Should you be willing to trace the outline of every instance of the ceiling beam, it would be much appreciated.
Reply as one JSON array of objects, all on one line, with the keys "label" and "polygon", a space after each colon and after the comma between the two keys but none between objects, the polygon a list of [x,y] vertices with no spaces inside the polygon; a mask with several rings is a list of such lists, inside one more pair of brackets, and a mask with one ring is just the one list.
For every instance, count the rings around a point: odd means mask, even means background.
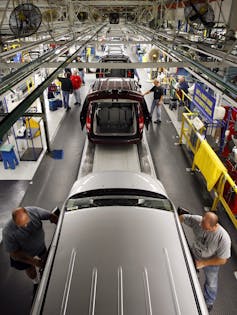
[{"label": "ceiling beam", "polygon": [[[74,62],[67,65],[68,68],[89,68],[93,69],[97,68],[116,69],[129,69],[134,68],[138,69],[161,68],[182,67],[186,67],[190,66],[190,62],[182,61],[174,61],[170,62],[141,62],[125,63],[115,62],[117,63],[109,62],[104,63],[102,62],[88,62],[78,63]],[[221,63],[215,62],[200,62],[198,63],[209,68],[215,68],[217,67],[222,68],[226,68],[226,64],[222,62]],[[58,68],[63,62],[45,62],[38,66],[38,68]],[[22,66],[19,64],[10,64],[0,63],[0,69],[9,69],[9,65],[12,68],[19,68]]]},{"label": "ceiling beam", "polygon": [[90,1],[82,1],[72,0],[72,2],[74,2],[78,4],[81,4],[85,6],[104,7],[109,7],[114,6],[112,7],[124,6],[128,7],[147,6],[152,6],[154,5],[154,1],[132,1],[134,0],[128,1],[129,0],[122,1],[124,0],[116,1],[106,1],[101,0],[95,1],[88,0]]}]

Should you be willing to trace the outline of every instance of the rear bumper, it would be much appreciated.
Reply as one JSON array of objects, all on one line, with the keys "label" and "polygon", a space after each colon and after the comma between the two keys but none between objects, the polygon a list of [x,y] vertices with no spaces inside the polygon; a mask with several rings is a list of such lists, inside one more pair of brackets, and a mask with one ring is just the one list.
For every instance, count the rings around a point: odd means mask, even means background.
[{"label": "rear bumper", "polygon": [[135,144],[140,142],[142,138],[143,133],[130,137],[129,136],[125,137],[119,137],[101,136],[96,136],[93,134],[89,134],[88,132],[88,138],[90,142],[97,144],[108,144],[112,145],[113,144]]}]

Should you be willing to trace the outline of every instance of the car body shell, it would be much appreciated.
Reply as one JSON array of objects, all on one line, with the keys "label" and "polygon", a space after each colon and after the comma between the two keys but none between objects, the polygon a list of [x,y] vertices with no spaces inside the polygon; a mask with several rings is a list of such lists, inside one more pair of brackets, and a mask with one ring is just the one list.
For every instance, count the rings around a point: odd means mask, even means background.
[{"label": "car body shell", "polygon": [[[148,128],[150,120],[150,115],[143,95],[141,94],[140,87],[136,81],[132,79],[122,78],[108,78],[104,79],[97,79],[92,86],[91,89],[86,97],[82,108],[80,117],[82,130],[86,124],[88,137],[91,142],[98,143],[108,143],[112,144],[119,143],[138,143],[142,138],[143,128],[144,124]],[[106,125],[104,129],[96,126],[103,123],[97,119],[101,119],[102,115],[107,109],[104,125]],[[126,119],[130,114],[130,120]],[[90,126],[88,126],[88,120],[90,120]],[[115,117],[111,118],[112,112]]]},{"label": "car body shell", "polygon": [[[102,68],[97,68],[96,71],[96,78],[111,77],[121,77],[134,78],[134,69],[111,69],[109,70],[105,68],[105,66]],[[101,57],[99,61],[100,62],[106,63],[110,62],[123,63],[131,63],[131,61],[129,57],[118,51],[113,51],[113,53],[108,54]]]},{"label": "car body shell", "polygon": [[93,314],[102,315],[125,314],[138,315],[149,314],[174,315],[193,314],[206,315],[208,314],[188,247],[175,209],[169,211],[145,207],[116,205],[91,207],[79,210],[72,208],[66,212],[68,202],[88,196],[97,199],[97,192],[103,192],[103,196],[110,196],[112,190],[122,189],[129,196],[142,194],[144,198],[153,194],[166,199],[167,195],[161,183],[147,175],[141,173],[123,172],[99,172],[90,174],[75,183],[64,206],[57,229],[57,242],[52,245],[53,259],[50,266],[47,261],[45,273],[49,269],[48,277],[44,277],[34,303],[32,314]]}]

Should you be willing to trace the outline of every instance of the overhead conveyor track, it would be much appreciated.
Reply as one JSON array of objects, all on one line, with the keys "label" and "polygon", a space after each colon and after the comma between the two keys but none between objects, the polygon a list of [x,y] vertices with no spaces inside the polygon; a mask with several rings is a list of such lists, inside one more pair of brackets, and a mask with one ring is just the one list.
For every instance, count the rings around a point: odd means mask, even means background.
[{"label": "overhead conveyor track", "polygon": [[[29,44],[23,45],[19,47],[12,50],[7,51],[3,52],[0,53],[0,58],[3,59],[5,59],[14,56],[17,52],[21,52],[22,50],[26,50],[31,49],[40,45],[41,44],[51,43],[55,43],[56,40],[61,38],[62,37],[69,33],[65,33],[63,34],[62,34],[54,36],[54,42],[51,37],[46,39],[40,40],[36,42],[32,42]],[[19,44],[21,43],[20,41]]]},{"label": "overhead conveyor track", "polygon": [[44,91],[49,85],[57,76],[61,71],[63,69],[67,67],[75,58],[84,46],[88,44],[90,41],[92,39],[104,28],[106,24],[98,28],[90,38],[84,42],[84,45],[80,46],[69,58],[60,65],[57,69],[28,96],[10,113],[0,122],[0,140],[16,121],[20,118],[36,99],[42,95]]},{"label": "overhead conveyor track", "polygon": [[[60,56],[60,54],[56,55],[54,50],[47,53],[35,60],[27,64],[25,64],[18,70],[8,75],[3,78],[3,82],[0,85],[0,95],[1,95],[6,92],[12,88],[39,68],[42,63],[52,61]],[[72,40],[59,47],[62,51],[61,50],[61,54],[76,42]],[[80,38],[90,34],[92,31],[92,27],[90,27],[84,30],[83,31],[83,35],[80,36]],[[83,45],[79,48],[81,49]],[[8,66],[9,68],[9,63]]]},{"label": "overhead conveyor track", "polygon": [[[136,25],[136,30],[139,31],[142,36],[146,35],[148,38],[152,39],[152,43],[158,47],[161,47],[163,51],[164,51],[174,60],[186,62],[189,64],[189,67],[199,70],[199,71],[218,84],[223,93],[229,92],[229,93],[237,95],[237,86],[229,82],[227,82],[221,77],[210,70],[198,62],[194,61],[190,58],[189,58],[179,51],[178,51],[172,47],[172,49],[163,44],[159,41],[158,35],[151,30],[146,28],[142,27]],[[218,65],[217,63],[216,66]]]},{"label": "overhead conveyor track", "polygon": [[175,46],[188,48],[191,50],[195,50],[200,52],[205,55],[212,57],[217,60],[222,62],[225,66],[230,65],[236,65],[237,59],[237,57],[224,52],[210,47],[210,45],[206,44],[204,43],[206,42],[196,42],[186,39],[182,37],[177,34],[171,35],[160,31],[156,33],[156,37],[159,37],[159,41],[160,41],[164,44],[166,44],[168,39],[170,44],[177,45]]}]

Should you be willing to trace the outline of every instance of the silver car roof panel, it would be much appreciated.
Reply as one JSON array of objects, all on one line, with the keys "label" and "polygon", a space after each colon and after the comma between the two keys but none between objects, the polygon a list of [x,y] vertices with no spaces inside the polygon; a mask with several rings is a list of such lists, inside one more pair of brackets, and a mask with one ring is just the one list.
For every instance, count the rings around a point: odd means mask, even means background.
[{"label": "silver car roof panel", "polygon": [[198,314],[196,303],[176,226],[174,213],[160,210],[154,210],[132,207],[115,207],[94,208],[65,213],[63,224],[43,311],[43,314],[95,314],[99,315],[126,314],[133,315],[156,314],[171,315],[176,314]]}]

